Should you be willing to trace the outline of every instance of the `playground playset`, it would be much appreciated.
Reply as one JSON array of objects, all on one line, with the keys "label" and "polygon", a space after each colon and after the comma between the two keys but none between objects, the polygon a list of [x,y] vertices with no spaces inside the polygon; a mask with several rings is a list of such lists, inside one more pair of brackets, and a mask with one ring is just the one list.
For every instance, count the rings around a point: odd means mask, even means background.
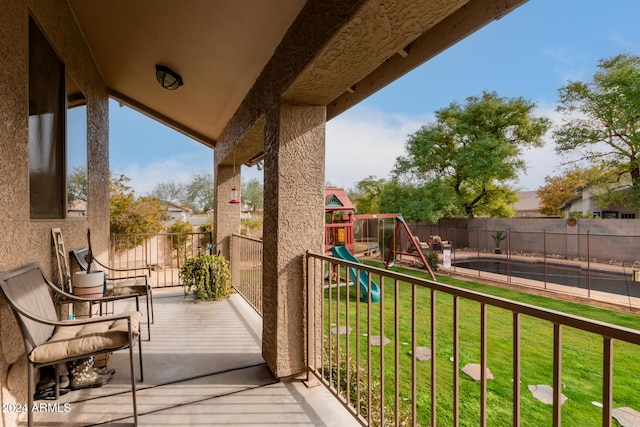
[{"label": "playground playset", "polygon": [[[441,241],[433,242],[431,247],[429,243],[420,242],[419,238],[413,235],[401,214],[370,214],[356,215],[354,206],[342,188],[328,187],[325,190],[325,251],[330,251],[334,257],[356,263],[361,263],[354,255],[357,243],[354,234],[356,223],[367,228],[365,235],[358,244],[358,249],[364,256],[381,255],[387,268],[391,267],[398,260],[414,259],[414,263],[420,262],[429,273],[433,281],[435,276],[424,255],[423,250],[432,249],[438,244],[442,247]],[[360,286],[363,301],[379,302],[380,292],[378,285],[369,279],[365,271],[350,267],[348,271],[349,279]],[[388,246],[385,240],[384,228],[388,228],[387,224],[388,220],[395,220],[395,226]],[[374,239],[370,237],[369,228],[372,219],[377,221],[377,228]],[[379,251],[381,243],[383,252]]]}]

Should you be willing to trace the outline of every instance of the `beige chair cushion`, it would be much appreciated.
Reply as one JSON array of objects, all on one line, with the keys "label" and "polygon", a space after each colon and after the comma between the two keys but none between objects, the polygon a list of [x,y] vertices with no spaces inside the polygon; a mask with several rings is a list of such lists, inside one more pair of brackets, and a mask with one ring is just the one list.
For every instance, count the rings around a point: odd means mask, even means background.
[{"label": "beige chair cushion", "polygon": [[114,295],[118,296],[123,295],[130,295],[134,294],[145,295],[151,287],[153,278],[147,277],[145,282],[145,278],[139,278],[116,280],[107,282],[107,296]]},{"label": "beige chair cushion", "polygon": [[[30,353],[29,358],[33,363],[44,363],[68,358],[79,357],[103,350],[116,349],[126,346],[129,342],[128,331],[128,323],[126,319],[113,320],[85,325],[58,326],[50,339],[36,348]],[[130,315],[134,340],[138,338],[141,312],[126,312],[118,315]]]}]

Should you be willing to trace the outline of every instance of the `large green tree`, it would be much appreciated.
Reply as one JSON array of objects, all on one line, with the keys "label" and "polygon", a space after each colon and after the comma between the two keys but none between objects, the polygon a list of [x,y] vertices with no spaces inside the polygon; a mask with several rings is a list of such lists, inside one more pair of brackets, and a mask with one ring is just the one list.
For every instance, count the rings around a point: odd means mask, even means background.
[{"label": "large green tree", "polygon": [[516,200],[515,191],[510,185],[520,171],[527,169],[521,155],[524,148],[543,146],[542,137],[549,128],[549,119],[533,115],[535,104],[521,98],[504,98],[493,92],[485,92],[480,96],[469,97],[464,105],[453,103],[443,109],[436,111],[436,118],[434,122],[424,126],[410,137],[406,145],[407,155],[398,158],[393,172],[395,177],[400,183],[409,184],[416,192],[409,200],[423,200],[427,207],[421,209],[423,217],[415,220],[445,217],[512,216],[510,205]]},{"label": "large green tree", "polygon": [[[613,172],[618,183],[631,185],[632,190],[630,203],[640,208],[640,57],[622,54],[608,59],[601,60],[591,82],[571,81],[559,90],[559,104],[557,111],[563,114],[563,123],[554,133],[556,144],[556,151],[561,154],[570,154],[575,159],[589,162],[593,166]],[[630,192],[608,192],[609,203],[624,203],[626,200],[616,200],[616,196],[629,197]]]}]

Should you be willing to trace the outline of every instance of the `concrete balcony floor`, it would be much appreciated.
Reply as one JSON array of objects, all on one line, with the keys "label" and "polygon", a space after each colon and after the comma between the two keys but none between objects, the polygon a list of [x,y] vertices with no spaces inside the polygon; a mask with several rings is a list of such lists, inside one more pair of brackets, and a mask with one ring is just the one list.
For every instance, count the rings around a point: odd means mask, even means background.
[{"label": "concrete balcony floor", "polygon": [[[185,299],[181,288],[154,291],[155,324],[151,328],[152,340],[146,341],[146,325],[142,326],[143,340],[144,383],[137,382],[138,424],[153,426],[168,425],[172,426],[215,425],[253,426],[276,425],[299,426],[339,426],[360,425],[340,403],[322,385],[308,388],[299,380],[280,382],[272,376],[261,355],[261,318],[237,293],[220,302],[194,304],[192,298]],[[113,354],[109,366],[116,369],[116,374],[110,383],[102,387],[69,392],[57,401],[42,400],[36,402],[50,405],[34,415],[34,426],[133,425],[128,356],[128,351],[120,351]],[[134,360],[137,377],[139,374],[136,346]],[[120,311],[130,308],[117,306],[115,310]]]}]

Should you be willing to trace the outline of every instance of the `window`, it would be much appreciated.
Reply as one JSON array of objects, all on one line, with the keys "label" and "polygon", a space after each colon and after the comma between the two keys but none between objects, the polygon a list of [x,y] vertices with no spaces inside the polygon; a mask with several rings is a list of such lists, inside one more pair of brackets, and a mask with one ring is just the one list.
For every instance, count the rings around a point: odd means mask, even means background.
[{"label": "window", "polygon": [[30,18],[29,23],[29,168],[30,190],[30,219],[62,219],[68,217],[86,217],[87,191],[87,125],[86,98],[73,79],[66,73],[64,65],[34,20]]},{"label": "window", "polygon": [[602,211],[602,218],[605,219],[617,219],[619,216],[617,211]]},{"label": "window", "polygon": [[635,219],[635,213],[622,213],[620,217],[622,218],[620,219]]},{"label": "window", "polygon": [[64,166],[65,106],[65,78],[64,65],[34,21],[30,17],[29,24],[29,168],[30,190],[30,215],[32,219],[46,219],[65,218]]},{"label": "window", "polygon": [[66,172],[67,218],[86,218],[88,197],[87,180],[87,115],[86,98],[71,76],[67,73],[66,82],[67,104]]}]

